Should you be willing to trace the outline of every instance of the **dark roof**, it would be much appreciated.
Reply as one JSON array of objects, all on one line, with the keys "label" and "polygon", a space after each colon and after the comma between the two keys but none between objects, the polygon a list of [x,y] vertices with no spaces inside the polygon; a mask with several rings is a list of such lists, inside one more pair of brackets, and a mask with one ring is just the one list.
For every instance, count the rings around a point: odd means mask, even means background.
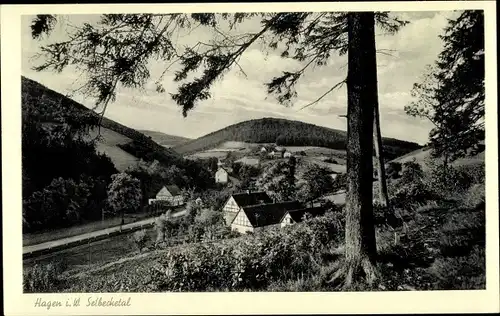
[{"label": "dark roof", "polygon": [[167,185],[166,187],[169,192],[174,196],[180,195],[181,193],[181,191],[178,186],[174,185]]},{"label": "dark roof", "polygon": [[279,224],[281,220],[286,213],[292,210],[304,208],[303,204],[297,201],[289,201],[278,203],[266,204],[244,207],[243,210],[253,227],[259,227],[277,224]]},{"label": "dark roof", "polygon": [[293,220],[293,221],[297,222],[301,222],[303,219],[305,214],[307,213],[311,215],[313,217],[320,216],[324,215],[326,211],[325,207],[323,207],[319,206],[319,207],[306,208],[302,209],[294,210],[288,212]]},{"label": "dark roof", "polygon": [[238,205],[238,206],[243,207],[254,205],[271,203],[273,202],[272,200],[266,192],[250,192],[248,193],[247,192],[243,193],[233,194],[232,196]]}]

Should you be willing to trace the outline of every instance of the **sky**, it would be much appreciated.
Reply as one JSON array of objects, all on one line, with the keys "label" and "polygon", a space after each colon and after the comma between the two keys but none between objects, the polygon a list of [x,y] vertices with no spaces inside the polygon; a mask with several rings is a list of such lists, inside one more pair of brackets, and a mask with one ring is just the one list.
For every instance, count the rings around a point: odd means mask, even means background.
[{"label": "sky", "polygon": [[[155,92],[152,84],[166,66],[164,61],[152,61],[150,68],[152,78],[144,90],[119,88],[116,101],[108,106],[105,116],[135,129],[159,131],[168,134],[196,138],[238,122],[266,117],[286,118],[337,129],[346,130],[346,119],[338,116],[347,113],[347,98],[345,85],[331,93],[315,105],[301,109],[305,105],[313,101],[347,76],[346,57],[332,56],[327,65],[308,70],[297,86],[298,97],[293,106],[287,107],[278,103],[274,97],[267,94],[264,84],[285,70],[293,71],[302,68],[300,62],[279,57],[279,52],[263,52],[257,43],[245,52],[239,62],[245,74],[235,68],[230,71],[211,88],[211,98],[201,102],[184,118],[180,109],[167,92],[175,93],[177,85],[173,81],[173,73],[167,73],[163,82],[167,93],[161,94]],[[411,22],[394,35],[388,35],[380,30],[376,31],[376,49],[391,54],[377,53],[377,63],[381,132],[383,137],[391,137],[426,144],[432,124],[426,120],[410,117],[404,113],[404,106],[413,100],[410,94],[413,84],[419,81],[428,65],[435,61],[443,46],[439,37],[447,23],[447,19],[455,16],[457,12],[397,12],[397,17]],[[32,39],[30,32],[31,17],[25,16],[22,20],[22,74],[60,93],[71,94],[72,98],[88,107],[93,107],[93,100],[71,92],[81,83],[78,74],[72,68],[56,74],[50,71],[36,72],[31,68],[40,62],[31,58],[45,44],[65,39],[70,28],[66,22],[58,25],[50,37],[39,40]],[[206,40],[214,35],[206,30],[198,29],[183,35],[180,43],[192,43],[201,39]],[[63,19],[75,25],[85,22],[94,23],[99,17],[95,15],[71,15]],[[250,21],[240,26],[237,32],[255,31],[259,29],[259,21]]]}]

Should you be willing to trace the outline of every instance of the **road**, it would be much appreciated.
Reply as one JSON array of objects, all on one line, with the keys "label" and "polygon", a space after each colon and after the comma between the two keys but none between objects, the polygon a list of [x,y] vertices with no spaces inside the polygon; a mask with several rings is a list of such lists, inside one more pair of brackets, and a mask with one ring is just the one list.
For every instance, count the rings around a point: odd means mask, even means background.
[{"label": "road", "polygon": [[[114,236],[122,233],[127,232],[151,225],[155,222],[156,217],[150,218],[119,226],[116,226],[100,230],[65,238],[50,241],[34,245],[24,246],[23,249],[23,256],[29,255],[33,255],[36,253],[40,253],[78,245],[83,244],[81,243],[105,239],[111,236]],[[186,211],[175,212],[172,216],[174,217],[183,216]]]}]

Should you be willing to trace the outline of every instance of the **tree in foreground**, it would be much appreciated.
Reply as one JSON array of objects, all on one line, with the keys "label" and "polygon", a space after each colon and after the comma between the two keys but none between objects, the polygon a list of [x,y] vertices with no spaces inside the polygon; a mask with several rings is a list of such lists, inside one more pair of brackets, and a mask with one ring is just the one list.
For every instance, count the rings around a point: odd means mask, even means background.
[{"label": "tree in foreground", "polygon": [[416,100],[405,107],[407,114],[416,117],[426,118],[432,122],[434,126],[430,133],[430,144],[434,157],[443,157],[445,165],[458,158],[466,156],[477,148],[480,141],[484,140],[485,65],[484,54],[484,12],[480,10],[470,10],[460,13],[457,18],[450,20],[443,36],[444,48],[435,64],[429,66],[426,74],[420,83],[415,83],[412,92]]},{"label": "tree in foreground", "polygon": [[[98,25],[85,24],[72,33],[68,41],[48,45],[41,49],[46,59],[36,70],[52,69],[60,71],[70,64],[75,65],[88,79],[80,91],[96,99],[96,106],[102,106],[104,112],[109,102],[113,101],[119,86],[143,88],[150,77],[148,63],[151,59],[164,60],[168,64],[156,84],[158,93],[166,91],[160,82],[171,64],[179,60],[181,68],[175,72],[175,81],[180,83],[178,91],[170,95],[181,108],[184,116],[199,102],[210,98],[210,87],[231,68],[238,67],[244,73],[238,62],[243,53],[258,40],[262,40],[260,49],[280,50],[282,58],[291,58],[302,63],[303,67],[294,71],[285,70],[267,84],[268,93],[275,95],[279,103],[290,106],[297,97],[295,85],[306,71],[314,66],[325,66],[334,52],[344,56],[348,52],[348,78],[332,84],[331,88],[305,107],[315,104],[337,88],[346,83],[348,91],[348,138],[347,163],[348,185],[346,233],[346,269],[341,269],[336,276],[345,275],[347,286],[364,275],[368,281],[373,281],[372,267],[376,254],[373,216],[372,211],[372,164],[374,111],[377,103],[374,22],[390,33],[396,32],[405,22],[392,17],[386,12],[359,12],[353,13],[317,12],[283,13],[179,14],[160,15],[150,14],[122,15],[103,15]],[[196,43],[179,52],[174,39],[180,29],[192,29],[199,26],[209,28],[214,36],[211,41]],[[231,28],[247,19],[259,19],[262,26],[259,31],[235,35],[222,31],[220,26],[224,24]],[[32,34],[35,39],[50,31],[57,20],[51,16],[37,16],[32,23]],[[199,72],[193,79],[188,77]]]}]

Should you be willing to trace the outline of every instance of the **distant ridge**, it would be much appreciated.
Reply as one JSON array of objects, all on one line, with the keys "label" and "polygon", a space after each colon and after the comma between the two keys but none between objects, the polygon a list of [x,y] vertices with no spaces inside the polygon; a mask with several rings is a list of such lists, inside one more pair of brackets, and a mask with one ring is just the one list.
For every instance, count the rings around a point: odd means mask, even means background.
[{"label": "distant ridge", "polygon": [[[176,146],[172,148],[181,155],[188,155],[214,148],[223,143],[229,141],[236,141],[252,143],[274,143],[285,146],[314,146],[345,150],[347,138],[347,132],[342,130],[332,129],[299,121],[274,118],[263,118],[250,120],[231,125],[224,128],[201,137]],[[383,138],[383,145],[387,158],[392,159],[410,152],[421,148],[422,146],[416,143],[390,138]]]},{"label": "distant ridge", "polygon": [[149,137],[154,141],[159,144],[165,147],[170,147],[182,144],[192,140],[192,139],[180,136],[166,134],[162,132],[147,130],[140,130],[138,131]]}]

